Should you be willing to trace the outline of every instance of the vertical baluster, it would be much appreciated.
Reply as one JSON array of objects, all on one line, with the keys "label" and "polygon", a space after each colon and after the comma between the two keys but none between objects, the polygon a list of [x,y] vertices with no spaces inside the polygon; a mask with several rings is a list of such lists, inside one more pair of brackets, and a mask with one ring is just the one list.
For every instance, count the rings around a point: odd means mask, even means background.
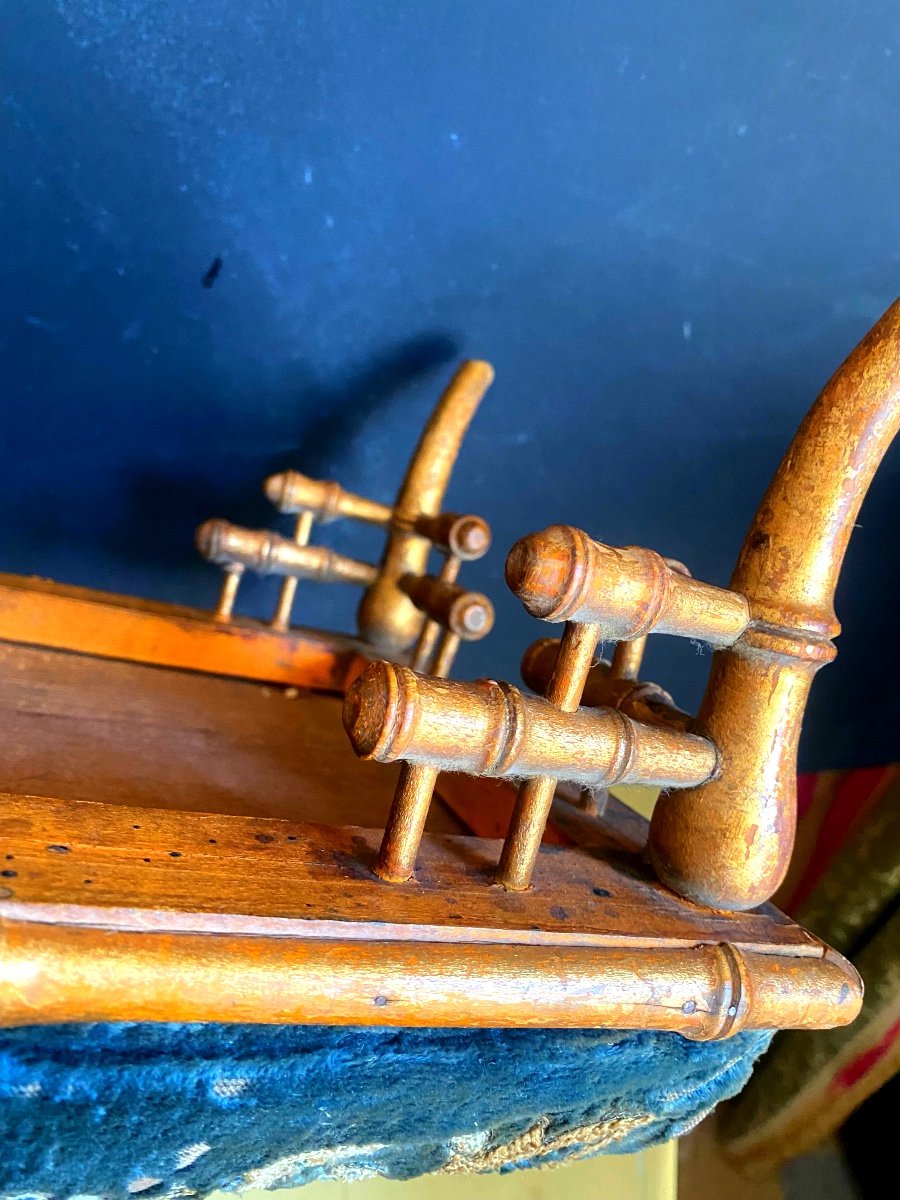
[{"label": "vertical baluster", "polygon": [[[414,670],[425,671],[433,656],[441,652],[435,650],[441,630],[439,623],[426,617],[410,659],[410,665]],[[461,567],[461,561],[456,555],[448,554],[445,558],[438,576],[441,581],[447,583],[455,583]],[[457,637],[455,647],[450,654],[442,672],[435,671],[433,663],[430,673],[444,676],[448,673],[459,644]]]},{"label": "vertical baluster", "polygon": [[[521,785],[497,870],[497,881],[510,890],[520,891],[528,888],[557,785],[556,777],[543,776],[527,780]],[[575,712],[579,706],[587,675],[593,660],[600,633],[599,625],[567,623],[561,643],[554,671],[546,692],[546,699],[564,712]]]},{"label": "vertical baluster", "polygon": [[[273,628],[284,631],[289,628],[292,608],[298,583],[298,578],[294,576],[288,576],[283,579],[280,589],[276,609],[271,623]],[[293,539],[297,545],[303,546],[308,545],[313,527],[314,515],[311,511],[302,511],[298,516],[296,521]]]},{"label": "vertical baluster", "polygon": [[214,619],[224,623],[230,622],[239,586],[244,570],[243,565],[236,564],[231,566],[226,570],[219,598],[214,614]]},{"label": "vertical baluster", "polygon": [[638,681],[647,642],[647,634],[630,641],[626,641],[617,643],[612,659],[611,668],[611,674],[613,678],[631,681]]},{"label": "vertical baluster", "polygon": [[[379,876],[389,882],[405,882],[412,876],[438,774],[438,769],[425,764],[403,763],[375,869]],[[428,661],[432,660],[431,674],[441,677],[448,676],[461,639],[447,629],[442,632],[439,622],[426,618],[411,657],[411,667],[416,670],[424,670]],[[442,582],[455,583],[461,566],[461,559],[448,553],[438,575]]]}]

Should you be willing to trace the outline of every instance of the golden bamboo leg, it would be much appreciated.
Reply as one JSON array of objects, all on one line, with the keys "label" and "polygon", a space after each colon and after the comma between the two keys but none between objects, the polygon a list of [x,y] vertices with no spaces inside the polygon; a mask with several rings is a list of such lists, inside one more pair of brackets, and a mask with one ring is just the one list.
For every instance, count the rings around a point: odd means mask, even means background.
[{"label": "golden bamboo leg", "polygon": [[[414,670],[425,671],[433,656],[440,632],[440,626],[436,621],[425,619],[422,628],[410,658],[410,665]],[[438,576],[441,581],[450,584],[455,583],[461,567],[461,559],[451,554],[446,557]],[[436,674],[433,669],[430,674]]]},{"label": "golden bamboo leg", "polygon": [[[287,630],[290,623],[291,612],[299,579],[295,576],[288,576],[283,579],[280,589],[276,609],[271,623],[273,628],[280,630]],[[307,511],[299,513],[296,522],[293,541],[298,545],[303,546],[308,545],[314,523],[314,513]]]},{"label": "golden bamboo leg", "polygon": [[611,674],[614,678],[632,681],[638,681],[647,642],[647,634],[630,641],[625,641],[617,643],[613,656],[611,666]]},{"label": "golden bamboo leg", "polygon": [[[553,776],[545,776],[527,780],[521,785],[497,870],[497,881],[510,890],[520,891],[528,889],[558,780]],[[564,712],[574,712],[579,706],[583,689],[600,637],[600,626],[593,624],[570,624],[566,626],[553,674],[546,693],[546,700]]]},{"label": "golden bamboo leg", "polygon": [[444,631],[437,646],[431,670],[432,675],[439,678],[444,678],[448,677],[460,645],[461,639],[458,635],[449,631]]},{"label": "golden bamboo leg", "polygon": [[234,565],[226,571],[219,599],[214,614],[214,619],[221,622],[230,622],[240,582],[244,569],[243,565]]},{"label": "golden bamboo leg", "polygon": [[403,763],[400,777],[375,868],[375,872],[384,880],[397,883],[406,882],[412,876],[439,769],[425,764]]},{"label": "golden bamboo leg", "polygon": [[[403,763],[375,871],[388,882],[405,882],[412,876],[438,773],[436,769],[426,765]],[[460,643],[460,637],[446,630],[438,642],[440,627],[436,621],[426,619],[412,655],[411,664],[414,669],[422,669],[435,653],[431,674],[442,678],[448,674]],[[444,583],[455,583],[462,561],[454,555],[447,555],[438,577]]]}]

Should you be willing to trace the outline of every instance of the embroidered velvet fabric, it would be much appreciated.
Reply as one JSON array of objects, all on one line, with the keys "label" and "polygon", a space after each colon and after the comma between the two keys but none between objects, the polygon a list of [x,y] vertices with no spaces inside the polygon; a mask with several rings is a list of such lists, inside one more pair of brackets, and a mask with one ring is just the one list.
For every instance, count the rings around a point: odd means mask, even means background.
[{"label": "embroidered velvet fabric", "polygon": [[203,1196],[215,1188],[291,1187],[320,1178],[356,1178],[375,1173],[402,1179],[433,1171],[507,1170],[596,1153],[634,1151],[683,1133],[722,1099],[739,1091],[771,1035],[757,1032],[714,1043],[692,1043],[675,1034],[561,1030],[423,1030],[124,1023],[0,1030],[0,1195],[45,1199]]}]

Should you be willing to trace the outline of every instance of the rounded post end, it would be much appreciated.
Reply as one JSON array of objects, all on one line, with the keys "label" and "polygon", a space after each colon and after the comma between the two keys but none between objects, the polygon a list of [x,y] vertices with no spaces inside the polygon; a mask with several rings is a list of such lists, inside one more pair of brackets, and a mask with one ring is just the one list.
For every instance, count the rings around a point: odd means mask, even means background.
[{"label": "rounded post end", "polygon": [[200,554],[208,561],[214,563],[220,561],[222,551],[228,523],[222,519],[210,519],[199,526],[195,533],[195,544]]},{"label": "rounded post end", "polygon": [[485,595],[471,592],[462,596],[455,602],[451,611],[449,625],[451,631],[464,640],[473,641],[480,640],[490,632],[494,623],[494,609],[490,601]]},{"label": "rounded post end", "polygon": [[489,524],[483,518],[473,515],[463,515],[455,522],[450,531],[450,549],[455,556],[463,560],[472,561],[483,557],[487,552],[491,543],[491,532]]},{"label": "rounded post end", "polygon": [[391,754],[401,726],[403,691],[399,675],[401,669],[385,661],[371,663],[347,690],[342,711],[343,725],[354,751],[360,758],[381,761],[391,761],[395,755]]},{"label": "rounded post end", "polygon": [[291,472],[285,471],[271,475],[264,481],[263,490],[266,497],[275,508],[282,512],[288,489],[288,479]]},{"label": "rounded post end", "polygon": [[507,556],[505,574],[507,584],[531,615],[546,620],[563,619],[556,616],[565,602],[572,584],[578,560],[578,550],[573,530],[566,526],[557,525],[524,537],[514,544]]}]

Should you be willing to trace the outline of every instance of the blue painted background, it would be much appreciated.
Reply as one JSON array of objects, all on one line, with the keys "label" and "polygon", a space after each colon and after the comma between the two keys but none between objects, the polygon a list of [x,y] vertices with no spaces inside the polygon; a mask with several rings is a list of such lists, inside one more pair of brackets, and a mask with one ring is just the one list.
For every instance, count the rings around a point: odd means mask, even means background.
[{"label": "blue painted background", "polygon": [[[614,543],[643,543],[685,560],[698,576],[725,583],[751,513],[796,424],[833,368],[900,289],[900,173],[898,167],[900,16],[893,0],[596,4],[595,0],[311,0],[61,0],[2,6],[2,439],[0,567],[128,592],[211,605],[219,576],[194,557],[192,528],[210,514],[258,526],[270,518],[258,484],[267,472],[289,464],[383,499],[391,498],[419,429],[453,363],[463,355],[490,357],[498,379],[471,431],[450,494],[451,505],[483,511],[496,527],[496,551],[467,575],[497,600],[498,630],[463,655],[459,672],[516,676],[520,651],[539,631],[504,592],[503,552],[519,534],[561,519]],[[819,768],[897,757],[900,455],[890,455],[862,515],[839,598],[842,655],[815,687],[803,759]],[[648,665],[684,705],[696,705],[708,663],[689,645],[658,639]],[[356,597],[347,591],[301,588],[304,618],[349,627]],[[372,533],[340,525],[322,535],[347,552],[375,553]],[[275,585],[262,582],[244,593],[249,606],[269,606]],[[216,255],[224,261],[214,287],[200,282]]]}]

